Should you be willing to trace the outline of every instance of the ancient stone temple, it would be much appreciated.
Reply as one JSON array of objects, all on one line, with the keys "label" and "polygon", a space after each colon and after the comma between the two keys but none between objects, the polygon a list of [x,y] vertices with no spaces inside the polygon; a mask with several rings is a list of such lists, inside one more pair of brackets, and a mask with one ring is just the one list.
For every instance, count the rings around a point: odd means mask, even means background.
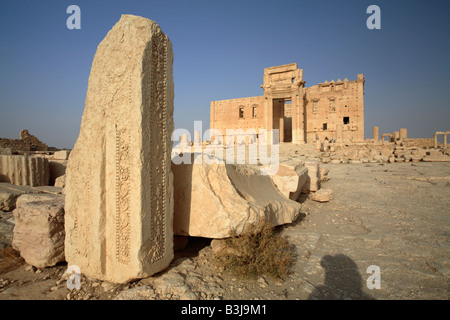
[{"label": "ancient stone temple", "polygon": [[173,258],[173,176],[171,170],[171,135],[173,131],[173,55],[171,42],[156,23],[145,18],[124,14],[99,45],[93,61],[79,137],[69,158],[66,174],[66,211],[65,222],[66,238],[65,245],[66,259],[69,265],[77,265],[83,274],[103,280],[122,283],[151,275],[166,268]]},{"label": "ancient stone temple", "polygon": [[346,79],[321,83],[307,88],[303,79],[303,70],[298,68],[296,63],[264,68],[263,86],[264,94],[259,96],[218,101],[212,101],[210,109],[210,128],[220,130],[224,136],[227,129],[236,130],[240,129],[251,134],[253,129],[259,136],[259,130],[266,129],[269,134],[273,129],[277,129],[279,133],[275,138],[282,142],[305,143],[313,143],[318,140],[334,140],[347,143],[364,141],[364,76],[358,73],[356,81],[350,81]]}]

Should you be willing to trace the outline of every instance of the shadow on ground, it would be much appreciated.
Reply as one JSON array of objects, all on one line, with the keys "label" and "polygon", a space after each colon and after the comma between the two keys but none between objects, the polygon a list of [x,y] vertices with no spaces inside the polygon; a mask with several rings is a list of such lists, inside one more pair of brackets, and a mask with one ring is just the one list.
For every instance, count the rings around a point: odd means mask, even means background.
[{"label": "shadow on ground", "polygon": [[359,272],[357,266],[353,260],[347,256],[342,254],[338,254],[334,256],[327,255],[322,258],[321,265],[325,271],[325,277],[324,284],[315,288],[308,298],[311,300],[374,300],[376,299],[363,292],[363,285],[365,285]]}]

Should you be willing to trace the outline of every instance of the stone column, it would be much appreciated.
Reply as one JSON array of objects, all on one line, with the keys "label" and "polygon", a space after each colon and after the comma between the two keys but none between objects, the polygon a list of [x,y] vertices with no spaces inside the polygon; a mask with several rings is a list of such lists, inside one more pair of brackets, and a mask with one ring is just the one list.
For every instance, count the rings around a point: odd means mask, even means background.
[{"label": "stone column", "polygon": [[378,126],[374,126],[373,129],[373,137],[375,144],[379,144],[380,140],[379,135],[379,128]]},{"label": "stone column", "polygon": [[302,96],[297,95],[292,99],[294,100],[295,99],[297,103],[298,117],[298,143],[303,144],[305,143],[305,128],[304,109],[303,100]]},{"label": "stone column", "polygon": [[436,133],[433,135],[434,139],[434,148],[436,149],[438,144],[437,135],[437,133]]},{"label": "stone column", "polygon": [[187,147],[189,143],[188,142],[188,135],[189,134],[185,133],[181,136],[180,146],[183,147]]},{"label": "stone column", "polygon": [[405,128],[400,128],[399,133],[399,139],[402,140],[407,139],[407,129]]},{"label": "stone column", "polygon": [[297,103],[294,98],[291,101],[291,118],[292,138],[292,142],[294,143],[298,143],[299,139],[298,131],[299,128],[298,117],[297,113],[299,112]]},{"label": "stone column", "polygon": [[400,136],[399,131],[395,131],[394,130],[393,135],[394,142],[398,140]]},{"label": "stone column", "polygon": [[200,131],[194,131],[194,145],[198,146],[201,145]]},{"label": "stone column", "polygon": [[173,56],[171,42],[156,23],[145,18],[129,15],[122,15],[121,19],[108,33],[99,45],[92,64],[83,116],[79,136],[70,156],[66,173],[65,226],[65,254],[68,265],[78,265],[82,274],[105,281],[124,283],[160,272],[168,266],[173,258],[173,175],[171,169],[171,158],[173,123]]},{"label": "stone column", "polygon": [[280,106],[279,115],[279,132],[280,142],[284,142],[284,104]]},{"label": "stone column", "polygon": [[450,134],[450,132],[444,132],[443,139],[444,146],[442,147],[445,149],[447,149],[447,135]]},{"label": "stone column", "polygon": [[37,157],[30,157],[26,155],[0,155],[0,182],[7,182],[15,185],[38,186],[47,186],[49,183],[50,173],[49,162],[47,158]]}]

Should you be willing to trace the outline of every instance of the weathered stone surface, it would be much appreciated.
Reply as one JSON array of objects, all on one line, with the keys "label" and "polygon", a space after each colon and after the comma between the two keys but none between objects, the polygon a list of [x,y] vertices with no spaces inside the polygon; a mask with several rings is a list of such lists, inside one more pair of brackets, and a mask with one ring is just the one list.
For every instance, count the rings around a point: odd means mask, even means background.
[{"label": "weathered stone surface", "polygon": [[69,156],[70,152],[69,150],[59,150],[61,151],[56,151],[53,156],[53,159],[58,160],[67,160]]},{"label": "weathered stone surface", "polygon": [[304,166],[303,161],[294,159],[285,161],[279,163],[279,167],[277,173],[273,175],[269,175],[275,185],[282,194],[287,198],[293,200],[297,200],[302,190],[302,189],[308,178],[308,169]]},{"label": "weathered stone surface", "polygon": [[0,191],[0,210],[2,211],[9,212],[15,209],[16,204],[16,200],[17,198],[20,194],[12,192]]},{"label": "weathered stone surface", "polygon": [[29,203],[35,202],[50,201],[54,201],[60,199],[61,199],[61,195],[52,194],[46,193],[27,193],[22,195],[21,195],[17,198],[16,203],[16,207],[18,208]]},{"label": "weathered stone surface", "polygon": [[[23,201],[19,203],[13,213],[15,221],[14,233],[12,245],[17,250],[27,263],[39,268],[53,266],[59,262],[64,261],[64,196],[53,196],[54,198],[50,200],[46,200],[26,202]],[[29,195],[22,195],[19,199],[23,197]]]},{"label": "weathered stone surface", "polygon": [[308,170],[308,177],[303,187],[302,192],[303,193],[308,193],[317,191],[320,187],[320,163],[317,161],[305,161],[304,165]]},{"label": "weathered stone surface", "polygon": [[290,223],[296,219],[300,211],[301,205],[284,197],[273,184],[269,176],[260,174],[260,170],[251,166],[242,165],[204,164],[187,164],[173,165],[172,169],[174,173],[174,191],[176,195],[174,217],[174,234],[205,237],[210,238],[224,238],[229,237],[232,231],[236,234],[240,234],[246,226],[265,220],[275,225]]},{"label": "weathered stone surface", "polygon": [[65,175],[63,175],[55,179],[55,182],[54,186],[57,187],[64,188],[65,186]]},{"label": "weathered stone surface", "polygon": [[99,45],[93,61],[79,137],[70,155],[66,175],[66,259],[68,263],[79,266],[83,274],[110,282],[121,283],[148,276],[165,269],[173,258],[173,196],[171,164],[171,135],[173,131],[173,55],[171,42],[154,21],[131,15],[124,15]]},{"label": "weathered stone surface", "polygon": [[24,155],[0,155],[0,182],[6,182],[17,185],[39,186],[49,185],[49,166],[47,158],[37,157],[31,157]]},{"label": "weathered stone surface", "polygon": [[327,202],[332,200],[333,198],[334,193],[333,192],[331,189],[321,189],[311,194],[310,196],[312,200],[320,202]]},{"label": "weathered stone surface", "polygon": [[47,190],[43,188],[51,188],[46,186],[36,187],[24,186],[14,185],[9,183],[1,182],[0,185],[0,210],[8,212],[14,210],[16,206],[16,202],[20,196],[25,194],[32,193],[47,193],[52,190]]}]

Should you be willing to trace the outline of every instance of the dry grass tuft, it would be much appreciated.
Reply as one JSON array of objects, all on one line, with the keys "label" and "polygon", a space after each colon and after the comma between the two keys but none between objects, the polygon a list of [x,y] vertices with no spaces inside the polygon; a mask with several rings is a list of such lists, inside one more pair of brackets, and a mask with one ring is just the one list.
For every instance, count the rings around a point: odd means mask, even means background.
[{"label": "dry grass tuft", "polygon": [[285,279],[294,263],[293,253],[289,242],[285,239],[274,233],[274,227],[269,223],[265,222],[256,226],[252,226],[245,232],[238,236],[233,234],[230,238],[226,239],[226,246],[230,248],[226,254],[217,256],[216,261],[219,267],[223,267],[224,271],[243,278],[256,278],[263,275],[267,275],[279,279]]}]

